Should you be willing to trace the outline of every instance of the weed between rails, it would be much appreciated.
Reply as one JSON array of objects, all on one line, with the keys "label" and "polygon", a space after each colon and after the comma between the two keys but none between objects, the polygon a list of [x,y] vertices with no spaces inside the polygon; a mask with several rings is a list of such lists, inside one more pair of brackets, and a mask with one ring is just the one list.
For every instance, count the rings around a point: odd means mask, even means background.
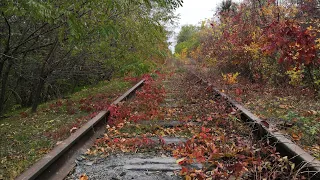
[{"label": "weed between rails", "polygon": [[[87,154],[92,155],[97,155],[108,156],[110,153],[119,151],[124,152],[134,152],[146,150],[146,149],[151,150],[150,147],[156,143],[148,137],[153,135],[148,130],[144,133],[132,129],[136,128],[139,126],[138,122],[145,121],[151,121],[159,118],[162,116],[159,113],[159,105],[162,103],[165,96],[165,91],[161,83],[165,76],[163,74],[157,73],[156,78],[152,78],[149,74],[144,76],[145,81],[144,85],[140,90],[136,91],[135,98],[123,103],[119,103],[118,105],[113,105],[109,108],[110,114],[107,129],[107,133],[100,139],[96,140],[95,144],[92,148],[88,150]],[[146,126],[147,130],[151,126]]]},{"label": "weed between rails", "polygon": [[[178,159],[178,163],[184,167],[180,173],[187,179],[305,179],[299,175],[293,163],[289,161],[287,157],[281,157],[274,147],[264,142],[254,139],[250,128],[243,124],[237,117],[237,110],[230,107],[224,99],[215,98],[213,92],[209,89],[195,81],[192,76],[187,76],[182,86],[186,86],[184,95],[185,99],[185,109],[189,110],[190,114],[184,114],[184,116],[191,116],[197,121],[201,123],[201,127],[195,127],[194,134],[186,143],[178,147],[173,152],[174,156]],[[203,163],[203,169],[189,168],[191,163]]]},{"label": "weed between rails", "polygon": [[[196,82],[189,76],[184,77],[178,74],[170,78],[171,82],[166,90],[168,92],[172,91],[179,92],[178,94],[170,93],[177,99],[183,100],[177,107],[164,107],[159,105],[164,101],[165,91],[160,82],[164,79],[164,75],[158,74],[158,78],[154,79],[149,77],[145,85],[141,90],[137,92],[137,97],[127,102],[111,108],[111,121],[107,128],[107,133],[101,138],[96,141],[95,146],[88,150],[87,155],[96,155],[107,156],[111,153],[144,152],[149,152],[151,151],[175,157],[177,161],[182,167],[180,174],[187,179],[307,179],[298,173],[294,164],[286,157],[281,157],[274,147],[264,142],[254,139],[250,128],[240,122],[237,117],[237,110],[229,106],[224,99],[214,99],[213,93],[208,89]],[[162,136],[188,137],[187,142],[177,145],[164,145]],[[174,119],[181,121],[184,125],[180,127],[170,128],[163,128],[156,125],[157,121],[172,120]],[[202,169],[192,168],[194,163],[202,163]],[[140,123],[144,121],[150,121],[150,125],[144,125]],[[151,137],[158,137],[160,142],[153,141]]]}]

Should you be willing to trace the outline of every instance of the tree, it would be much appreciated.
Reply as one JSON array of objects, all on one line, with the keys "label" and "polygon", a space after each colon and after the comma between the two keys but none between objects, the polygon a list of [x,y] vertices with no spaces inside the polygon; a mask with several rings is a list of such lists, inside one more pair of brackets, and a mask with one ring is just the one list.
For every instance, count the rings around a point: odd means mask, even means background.
[{"label": "tree", "polygon": [[200,27],[192,25],[183,25],[177,37],[177,43],[175,47],[175,54],[182,57],[183,58],[190,58],[191,56],[191,51],[196,48],[199,44],[200,41],[199,40],[198,32],[200,31]]},{"label": "tree", "polygon": [[[73,2],[63,0],[53,1],[38,1],[34,0],[22,1],[13,1],[5,0],[0,3],[0,25],[1,29],[0,34],[0,115],[17,103],[23,106],[32,106],[32,111],[35,112],[39,103],[47,99],[51,99],[71,91],[67,87],[88,84],[104,78],[109,79],[113,73],[120,70],[126,63],[130,64],[135,59],[144,60],[149,56],[147,52],[155,54],[160,50],[156,47],[160,44],[165,44],[166,33],[161,22],[167,22],[174,17],[173,10],[182,4],[182,0],[146,0],[142,1],[138,0],[122,0],[118,1],[108,0],[84,0]],[[90,66],[93,68],[85,68]]]},{"label": "tree", "polygon": [[180,31],[177,37],[177,43],[181,43],[186,41],[190,39],[195,33],[199,31],[199,27],[192,25],[186,25],[182,26]]},{"label": "tree", "polygon": [[[250,79],[251,81],[271,83],[274,85],[292,84],[299,78],[301,84],[294,83],[295,85],[307,85],[316,90],[320,90],[320,73],[319,69],[320,65],[320,50],[319,1],[313,0],[308,1],[274,0],[248,0],[237,4],[230,1],[223,1],[223,2],[215,15],[219,17],[210,22],[211,29],[208,34],[202,29],[199,34],[204,34],[200,39],[199,46],[201,50],[200,57],[205,57],[208,63],[212,62],[218,69],[224,73],[230,73],[240,72],[241,75]],[[186,50],[183,53],[189,55],[194,51],[194,48],[184,48],[189,47],[186,42],[176,45],[176,49]]]}]

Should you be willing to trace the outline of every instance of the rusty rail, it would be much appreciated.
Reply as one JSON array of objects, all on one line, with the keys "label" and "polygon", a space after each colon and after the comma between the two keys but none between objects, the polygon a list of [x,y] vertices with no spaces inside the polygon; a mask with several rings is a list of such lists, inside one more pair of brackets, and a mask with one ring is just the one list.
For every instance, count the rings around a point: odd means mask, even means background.
[{"label": "rusty rail", "polygon": [[197,78],[203,83],[212,88],[216,95],[221,97],[227,100],[231,106],[235,107],[236,109],[240,111],[241,116],[241,120],[245,122],[250,122],[248,123],[253,124],[252,128],[254,129],[254,133],[260,138],[266,138],[272,141],[276,147],[278,152],[282,155],[290,157],[292,161],[296,164],[298,164],[301,169],[306,173],[311,173],[307,174],[309,178],[316,180],[320,179],[320,162],[318,160],[289,139],[283,134],[280,132],[275,131],[266,126],[263,120],[256,116],[244,107],[235,101],[225,94],[221,92],[216,88],[214,88],[212,84],[202,78],[193,71],[188,71],[192,74]]},{"label": "rusty rail", "polygon": [[[90,120],[83,126],[74,133],[41,159],[32,166],[17,177],[17,180],[37,179],[42,180],[54,179],[55,180],[60,179],[64,179],[68,174],[74,167],[76,158],[83,153],[92,146],[96,138],[100,137],[105,131],[105,126],[107,123],[108,117],[110,113],[109,111],[101,111],[99,114]],[[145,80],[142,80],[134,86],[117,99],[111,104],[117,104],[122,101],[128,98],[138,89],[143,85]]]}]

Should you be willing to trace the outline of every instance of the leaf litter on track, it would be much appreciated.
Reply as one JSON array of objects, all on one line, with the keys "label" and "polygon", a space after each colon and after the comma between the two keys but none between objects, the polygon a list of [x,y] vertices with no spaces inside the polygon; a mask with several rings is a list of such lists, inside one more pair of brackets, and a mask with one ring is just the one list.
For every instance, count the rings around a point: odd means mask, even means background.
[{"label": "leaf litter on track", "polygon": [[[175,170],[174,175],[170,176],[174,179],[179,175],[187,179],[308,179],[300,175],[295,165],[286,157],[281,157],[274,147],[265,142],[255,139],[250,128],[239,120],[237,110],[228,105],[226,100],[217,98],[210,90],[186,73],[180,73],[165,75],[157,72],[155,79],[148,75],[146,83],[133,99],[112,108],[110,123],[104,136],[98,139],[93,147],[87,151],[86,159],[89,160],[93,157],[100,157],[106,160],[111,157],[132,155],[136,154],[155,157],[174,157],[176,164],[180,165],[180,170]],[[181,140],[173,143],[165,143],[166,140],[174,137]],[[77,171],[79,173],[68,177],[75,177],[81,173],[86,173],[90,179],[90,172]]]}]

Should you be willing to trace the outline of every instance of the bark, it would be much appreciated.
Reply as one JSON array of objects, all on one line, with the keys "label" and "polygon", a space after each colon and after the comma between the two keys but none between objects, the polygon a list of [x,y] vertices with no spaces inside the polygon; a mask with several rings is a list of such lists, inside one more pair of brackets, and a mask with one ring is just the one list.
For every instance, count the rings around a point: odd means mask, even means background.
[{"label": "bark", "polygon": [[6,43],[6,46],[4,51],[2,55],[1,53],[2,58],[0,60],[0,80],[2,76],[2,73],[4,66],[5,61],[9,58],[5,56],[9,52],[10,48],[11,34],[11,28],[10,24],[8,20],[5,16],[3,12],[2,11],[2,15],[5,21],[8,28],[8,35]]},{"label": "bark", "polygon": [[9,75],[12,65],[12,61],[9,61],[9,63],[6,69],[5,68],[5,63],[8,58],[7,55],[10,49],[11,33],[11,28],[10,24],[8,20],[5,16],[3,12],[1,13],[5,21],[8,28],[8,35],[6,43],[6,46],[3,54],[1,54],[2,58],[0,60],[0,79],[1,83],[0,98],[0,115],[2,115],[5,105],[5,98],[7,83]]},{"label": "bark", "polygon": [[45,77],[41,77],[35,90],[34,95],[32,106],[32,110],[31,108],[32,113],[35,113],[40,102],[41,94],[43,88],[45,84]]},{"label": "bark", "polygon": [[2,82],[2,75],[3,67],[4,69],[5,58],[1,58],[0,61],[0,79]]},{"label": "bark", "polygon": [[5,102],[5,96],[7,88],[7,83],[10,71],[13,64],[11,61],[10,61],[7,67],[4,72],[1,81],[2,79],[0,94],[0,114],[1,116],[4,110],[5,104],[4,100]]}]

